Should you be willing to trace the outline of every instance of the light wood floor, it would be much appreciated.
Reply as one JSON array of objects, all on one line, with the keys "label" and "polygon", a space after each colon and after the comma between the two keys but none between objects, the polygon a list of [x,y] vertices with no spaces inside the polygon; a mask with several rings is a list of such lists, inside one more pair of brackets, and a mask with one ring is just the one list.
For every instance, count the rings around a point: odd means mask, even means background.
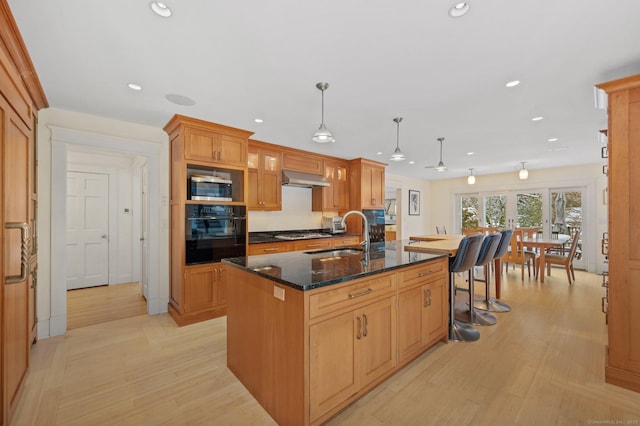
[{"label": "light wood floor", "polygon": [[146,301],[142,295],[141,283],[136,282],[79,289],[67,291],[67,329],[69,330],[87,326],[143,314],[147,313]]},{"label": "light wood floor", "polygon": [[[599,276],[576,271],[577,283],[569,287],[563,269],[554,269],[544,284],[528,279],[520,281],[520,271],[516,269],[505,276],[502,299],[513,307],[512,312],[500,314],[496,326],[480,328],[481,338],[478,342],[439,344],[330,421],[334,425],[547,425],[640,424],[640,395],[603,382],[606,333],[604,317],[600,310],[600,299],[604,294]],[[180,328],[166,315],[150,316],[144,315],[71,330],[66,335],[40,341],[33,348],[31,371],[11,425],[271,425],[275,423],[226,367],[225,317]]]}]

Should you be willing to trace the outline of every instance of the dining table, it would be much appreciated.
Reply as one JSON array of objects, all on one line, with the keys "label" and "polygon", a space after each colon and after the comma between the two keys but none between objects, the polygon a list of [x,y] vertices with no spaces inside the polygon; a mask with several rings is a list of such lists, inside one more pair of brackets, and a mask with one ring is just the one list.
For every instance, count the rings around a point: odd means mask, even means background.
[{"label": "dining table", "polygon": [[538,249],[537,271],[539,272],[536,275],[540,277],[540,282],[543,283],[545,276],[544,270],[545,266],[545,254],[548,249],[556,247],[563,247],[566,243],[570,241],[571,236],[564,234],[560,234],[551,238],[545,238],[539,235],[541,234],[536,234],[531,237],[527,237],[523,238],[523,247],[530,249]]},{"label": "dining table", "polygon": [[[466,235],[436,234],[429,234],[431,235],[410,236],[410,243],[403,248],[407,251],[411,251],[433,253],[444,253],[449,254],[452,258],[456,255],[459,244]],[[495,273],[495,289],[496,299],[500,299],[501,277],[501,273]],[[495,271],[501,271],[501,258],[494,259]]]}]

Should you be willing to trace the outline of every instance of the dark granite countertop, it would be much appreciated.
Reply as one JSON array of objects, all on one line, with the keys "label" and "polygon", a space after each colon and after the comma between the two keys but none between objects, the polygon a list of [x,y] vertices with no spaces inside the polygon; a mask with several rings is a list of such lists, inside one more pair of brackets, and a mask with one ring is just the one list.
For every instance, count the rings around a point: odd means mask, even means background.
[{"label": "dark granite countertop", "polygon": [[322,229],[306,229],[302,230],[294,230],[272,231],[249,232],[248,239],[248,244],[254,244],[278,242],[294,241],[276,238],[274,237],[277,235],[284,234],[315,233],[327,235],[323,238],[332,238],[352,236],[360,234],[346,233],[330,234],[326,231]]},{"label": "dark granite countertop", "polygon": [[409,244],[409,240],[397,240],[384,243],[372,243],[367,263],[363,252],[333,254],[327,250],[299,251],[223,259],[224,263],[243,269],[249,272],[272,280],[284,285],[303,291],[377,274],[389,271],[410,265],[417,264],[444,257],[447,255],[411,252],[404,251],[404,246]]}]

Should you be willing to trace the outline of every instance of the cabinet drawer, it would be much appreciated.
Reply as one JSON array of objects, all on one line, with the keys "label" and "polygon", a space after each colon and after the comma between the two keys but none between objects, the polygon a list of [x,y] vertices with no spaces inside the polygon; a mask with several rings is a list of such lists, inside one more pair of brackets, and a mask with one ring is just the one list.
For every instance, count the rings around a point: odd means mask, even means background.
[{"label": "cabinet drawer", "polygon": [[314,294],[309,297],[309,313],[311,319],[318,317],[324,314],[344,308],[348,308],[359,303],[374,299],[378,297],[389,293],[395,291],[396,287],[396,273],[389,273],[380,276],[374,279],[364,279],[358,282],[345,286]]},{"label": "cabinet drawer", "polygon": [[448,261],[447,257],[442,259],[422,264],[398,272],[399,288],[403,288],[425,282],[425,279],[430,279],[443,276],[448,272]]},{"label": "cabinet drawer", "polygon": [[359,244],[362,240],[360,236],[350,236],[348,237],[334,237],[333,239],[334,243],[334,247],[339,247]]},{"label": "cabinet drawer", "polygon": [[285,243],[277,242],[273,243],[249,244],[248,249],[248,256],[254,255],[269,254],[285,252],[292,251],[293,247],[292,243],[285,242]]},{"label": "cabinet drawer", "polygon": [[309,240],[295,241],[293,250],[313,250],[318,249],[329,248],[333,247],[333,242],[331,238],[325,238],[323,239],[315,239]]}]

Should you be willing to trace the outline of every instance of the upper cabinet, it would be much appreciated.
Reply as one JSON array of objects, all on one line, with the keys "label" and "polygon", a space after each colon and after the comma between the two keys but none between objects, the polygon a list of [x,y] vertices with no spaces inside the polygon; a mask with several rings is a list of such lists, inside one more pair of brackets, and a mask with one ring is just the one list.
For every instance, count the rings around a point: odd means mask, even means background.
[{"label": "upper cabinet", "polygon": [[349,209],[349,183],[348,176],[349,164],[347,160],[329,159],[324,159],[324,177],[330,183],[330,187],[313,188],[312,199],[312,211],[345,211]]},{"label": "upper cabinet", "polygon": [[281,186],[282,178],[282,153],[268,144],[253,140],[249,140],[248,157],[247,165],[248,167],[248,190],[247,205],[250,210],[282,210],[281,196],[282,192]]},{"label": "upper cabinet", "polygon": [[386,164],[361,158],[351,160],[350,165],[351,174],[350,183],[350,200],[351,208],[356,210],[367,209],[377,209],[384,208],[385,184],[385,170]]},{"label": "upper cabinet", "polygon": [[179,115],[175,115],[167,124],[164,129],[170,136],[171,141],[179,135],[184,154],[184,159],[191,163],[221,164],[232,167],[245,168],[247,160],[247,141],[252,132],[221,125]]},{"label": "upper cabinet", "polygon": [[283,150],[283,169],[286,170],[296,171],[319,175],[323,175],[323,161],[322,157],[298,150]]}]

